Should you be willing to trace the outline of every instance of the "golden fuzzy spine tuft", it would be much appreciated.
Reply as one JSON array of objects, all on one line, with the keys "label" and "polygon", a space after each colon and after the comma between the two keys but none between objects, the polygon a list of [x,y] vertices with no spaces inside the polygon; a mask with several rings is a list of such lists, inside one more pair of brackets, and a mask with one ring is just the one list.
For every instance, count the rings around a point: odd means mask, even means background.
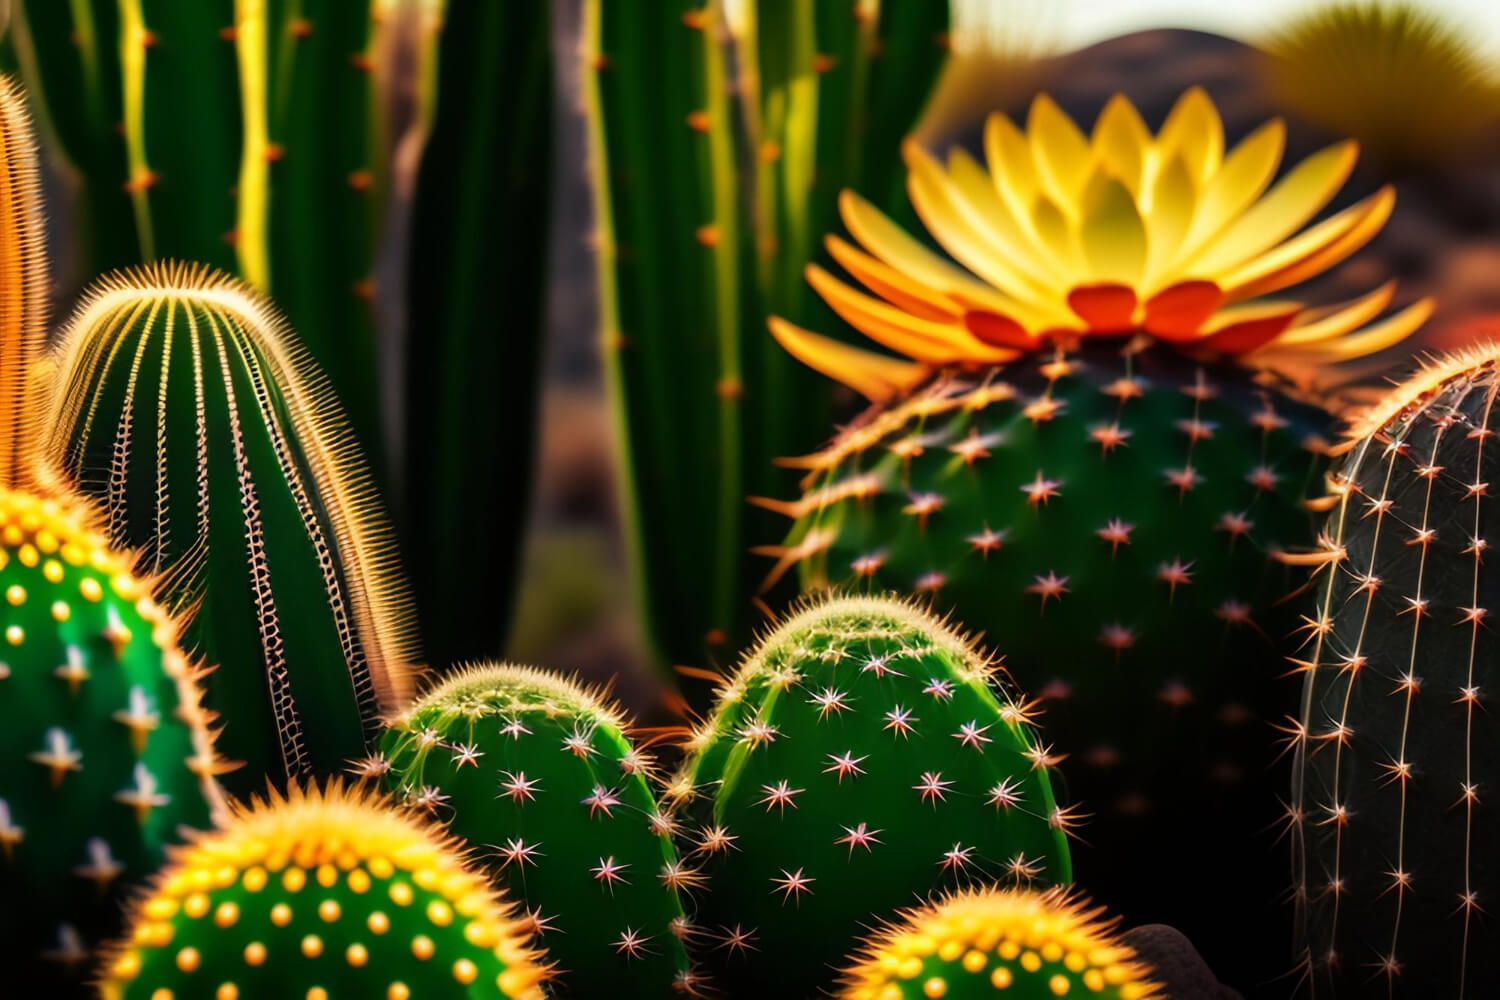
[{"label": "golden fuzzy spine tuft", "polygon": [[1335,447],[1335,453],[1342,454],[1384,427],[1405,410],[1437,392],[1447,381],[1468,371],[1500,365],[1500,340],[1467,346],[1442,356],[1426,359],[1419,369],[1374,402],[1350,413],[1344,442]]},{"label": "golden fuzzy spine tuft", "polygon": [[20,86],[9,78],[0,80],[0,485],[23,489],[34,487],[37,436],[43,426],[41,408],[34,401],[35,363],[43,350],[46,332],[48,274],[33,129]]}]

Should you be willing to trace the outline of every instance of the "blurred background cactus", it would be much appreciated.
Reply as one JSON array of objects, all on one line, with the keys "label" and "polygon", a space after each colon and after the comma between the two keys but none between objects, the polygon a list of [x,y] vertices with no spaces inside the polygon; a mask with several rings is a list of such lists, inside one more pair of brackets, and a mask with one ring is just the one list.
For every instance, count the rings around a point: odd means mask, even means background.
[{"label": "blurred background cactus", "polygon": [[1296,854],[1293,874],[1301,943],[1315,989],[1331,987],[1336,996],[1444,995],[1480,997],[1500,992],[1500,939],[1484,903],[1500,889],[1500,865],[1490,849],[1498,830],[1489,805],[1500,742],[1488,704],[1500,658],[1492,614],[1500,600],[1500,576],[1487,547],[1500,533],[1500,511],[1490,486],[1500,477],[1500,449],[1494,447],[1500,392],[1500,351],[1494,345],[1433,362],[1362,417],[1331,480],[1336,501],[1323,528],[1321,567],[1304,603],[1306,646],[1298,661],[1306,677],[1300,717],[1290,728],[1297,765],[1288,813]]}]

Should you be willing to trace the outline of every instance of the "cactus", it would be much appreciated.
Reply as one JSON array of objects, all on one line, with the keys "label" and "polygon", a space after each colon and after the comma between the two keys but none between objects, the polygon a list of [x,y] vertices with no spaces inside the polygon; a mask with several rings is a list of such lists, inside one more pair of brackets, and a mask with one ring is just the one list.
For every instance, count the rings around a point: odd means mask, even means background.
[{"label": "cactus", "polygon": [[463,858],[456,843],[380,798],[349,792],[335,782],[320,790],[314,786],[237,808],[229,822],[172,852],[172,860],[130,911],[130,933],[104,966],[101,987],[104,1000],[162,1000],[166,998],[292,996],[317,1000],[336,997],[541,999],[545,968],[529,946],[524,925]]},{"label": "cactus", "polygon": [[152,599],[157,582],[135,574],[130,554],[110,547],[96,529],[93,509],[50,482],[39,462],[45,383],[39,363],[45,330],[47,281],[34,151],[20,92],[8,81],[0,81],[0,374],[0,709],[0,955],[10,978],[56,993],[81,990],[94,946],[115,930],[125,887],[154,870],[182,826],[205,826],[219,801],[212,776],[221,769],[196,686],[199,672],[179,646],[176,621]]},{"label": "cactus", "polygon": [[[1258,837],[1276,816],[1267,749],[1257,725],[1286,712],[1275,642],[1294,625],[1274,604],[1294,583],[1266,554],[1310,540],[1311,523],[1300,505],[1317,476],[1328,415],[1299,401],[1335,362],[1399,341],[1431,312],[1424,300],[1358,332],[1392,301],[1392,284],[1346,304],[1311,310],[1296,302],[1241,301],[1298,282],[1356,251],[1386,220],[1395,197],[1389,187],[1298,233],[1341,185],[1355,161],[1351,144],[1334,145],[1294,167],[1273,186],[1284,130],[1272,121],[1225,154],[1218,114],[1202,91],[1188,91],[1154,137],[1125,98],[1112,99],[1088,138],[1046,96],[1034,101],[1025,133],[998,114],[986,124],[987,170],[960,150],[944,166],[915,146],[906,147],[911,199],[934,237],[967,271],[927,249],[854,193],[842,197],[843,220],[863,248],[830,236],[829,251],[873,296],[810,266],[807,279],[850,324],[911,361],[867,353],[774,318],[771,331],[796,356],[868,395],[878,406],[801,465],[809,471],[800,499],[761,502],[797,520],[785,543],[760,549],[777,559],[770,580],[797,567],[804,587],[915,590],[988,636],[1026,689],[1048,699],[1048,735],[1075,754],[1065,766],[1070,796],[1100,810],[1081,864],[1087,884],[1107,902],[1147,919],[1181,923],[1226,895],[1256,913],[1257,943],[1208,927],[1200,944],[1234,979],[1263,973],[1249,966],[1281,948],[1269,852]],[[1189,859],[1218,878],[1163,886],[1158,872]]]},{"label": "cactus", "polygon": [[239,794],[284,776],[338,772],[349,759],[362,757],[379,729],[380,715],[401,702],[409,683],[410,632],[402,587],[393,572],[394,553],[366,473],[330,389],[270,305],[240,282],[195,267],[161,265],[108,278],[80,305],[55,349],[58,387],[45,414],[50,462],[69,482],[104,506],[113,541],[140,550],[153,567],[202,582],[192,592],[199,605],[186,633],[190,646],[219,667],[206,681],[205,705],[225,721],[221,749],[247,765],[228,786]]},{"label": "cactus", "polygon": [[[491,568],[517,565],[530,491],[516,476],[533,465],[550,205],[552,105],[550,6],[545,0],[448,0],[436,56],[435,114],[415,193],[407,307],[414,330],[406,360],[404,540],[433,662],[460,662],[498,654],[514,599],[513,572],[469,573],[476,560]],[[497,292],[507,304],[499,312],[490,307]],[[524,239],[496,238],[497,233],[526,234]]]},{"label": "cactus", "polygon": [[1487,807],[1499,746],[1488,709],[1500,647],[1489,615],[1500,600],[1500,576],[1485,546],[1500,534],[1500,514],[1489,486],[1500,476],[1500,453],[1493,446],[1500,381],[1500,351],[1491,345],[1435,362],[1366,414],[1344,447],[1347,454],[1331,478],[1334,498],[1314,560],[1322,566],[1306,601],[1306,645],[1297,662],[1305,677],[1300,719],[1290,727],[1296,765],[1289,814],[1296,853],[1293,873],[1301,940],[1317,987],[1332,986],[1338,996],[1488,996],[1500,991],[1500,939],[1487,912],[1500,884],[1493,850],[1496,823]]},{"label": "cactus", "polygon": [[555,995],[596,996],[620,990],[639,996],[666,996],[674,984],[687,990],[695,983],[680,937],[687,926],[677,892],[699,886],[702,877],[678,861],[669,836],[669,822],[657,808],[651,784],[652,762],[634,744],[619,710],[580,686],[535,668],[484,664],[461,671],[422,697],[393,722],[370,766],[406,801],[427,805],[447,817],[452,831],[469,842],[491,844],[493,879],[531,912],[537,933],[560,973],[552,988]]},{"label": "cactus", "polygon": [[[620,415],[624,507],[646,630],[661,664],[700,663],[733,649],[744,636],[755,580],[744,542],[769,530],[763,513],[745,508],[744,495],[772,491],[780,481],[771,459],[813,446],[831,419],[828,388],[795,367],[756,331],[768,308],[802,318],[802,308],[817,308],[795,280],[840,186],[865,180],[880,186],[898,135],[909,129],[941,61],[948,4],[754,2],[735,5],[736,21],[726,26],[720,0],[674,0],[643,11],[608,0],[588,0],[584,12],[585,80],[598,237],[602,340],[611,395]],[[738,46],[741,78],[731,84],[721,35],[728,26]],[[738,170],[753,165],[754,194],[740,191]],[[732,103],[735,86],[746,99]]]},{"label": "cactus", "polygon": [[1096,997],[1100,1000],[1146,1000],[1162,996],[1151,972],[1114,933],[1118,921],[1102,919],[1102,909],[1089,909],[1081,899],[1055,890],[1046,892],[986,889],[954,893],[934,903],[906,910],[867,942],[858,962],[847,971],[839,1000],[975,1000],[998,997],[1043,1000],[1072,995]]},{"label": "cactus", "polygon": [[1039,885],[1069,881],[1071,871],[1066,832],[1071,816],[1055,803],[1048,773],[1054,758],[1033,733],[1027,707],[999,686],[996,666],[945,625],[913,606],[887,599],[847,598],[809,605],[758,643],[724,686],[713,714],[691,739],[689,757],[671,788],[682,843],[692,848],[687,860],[713,877],[697,916],[724,981],[747,996],[770,990],[803,997],[829,985],[830,966],[852,947],[864,921],[936,888],[997,879]]}]

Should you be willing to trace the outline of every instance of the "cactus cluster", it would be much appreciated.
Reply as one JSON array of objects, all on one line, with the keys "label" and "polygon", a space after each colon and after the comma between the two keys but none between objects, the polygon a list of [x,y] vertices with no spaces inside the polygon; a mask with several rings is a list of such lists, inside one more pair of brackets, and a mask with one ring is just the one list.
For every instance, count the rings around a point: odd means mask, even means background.
[{"label": "cactus cluster", "polygon": [[75,983],[86,978],[97,945],[118,929],[118,910],[129,886],[155,870],[183,827],[204,829],[220,801],[212,778],[220,769],[196,687],[199,673],[179,647],[176,622],[151,599],[149,584],[133,575],[127,558],[109,548],[82,508],[0,488],[0,593],[4,600],[0,668],[0,854],[0,956],[34,976],[68,973]]},{"label": "cactus cluster", "polygon": [[682,940],[689,928],[677,893],[701,886],[704,877],[679,860],[670,840],[671,822],[657,809],[651,759],[633,743],[625,718],[604,699],[556,675],[533,668],[491,664],[461,670],[418,700],[394,721],[379,743],[382,755],[369,764],[401,798],[434,811],[460,838],[483,845],[494,880],[525,907],[530,923],[558,970],[554,994],[589,998],[618,990],[641,996],[662,996],[695,985]]},{"label": "cactus cluster", "polygon": [[1491,485],[1500,481],[1500,450],[1494,439],[1500,420],[1500,351],[1490,346],[1434,363],[1360,420],[1332,481],[1336,500],[1323,530],[1320,573],[1306,603],[1306,647],[1297,660],[1306,677],[1300,717],[1290,728],[1297,760],[1289,816],[1297,850],[1294,873],[1302,942],[1317,985],[1332,985],[1339,996],[1387,996],[1411,989],[1432,996],[1489,996],[1500,990],[1500,940],[1489,912],[1500,885],[1500,866],[1491,847],[1500,829],[1489,805],[1500,757],[1489,694],[1500,681],[1500,645],[1492,615],[1500,602],[1500,576],[1488,547],[1500,534],[1500,510]]},{"label": "cactus cluster", "polygon": [[1046,886],[1072,878],[1066,832],[1071,816],[1055,802],[1049,775],[1052,752],[1040,743],[1029,721],[1028,706],[1011,698],[995,665],[935,618],[907,603],[877,598],[846,598],[810,605],[765,637],[725,683],[714,712],[691,738],[688,759],[670,789],[681,842],[690,849],[686,859],[713,878],[696,914],[706,949],[724,982],[753,996],[758,988],[807,996],[831,984],[831,965],[853,946],[865,921],[935,889],[993,881]]},{"label": "cactus cluster", "polygon": [[220,828],[172,851],[172,860],[130,910],[130,932],[104,966],[101,983],[104,1000],[232,1000],[276,996],[326,1000],[336,997],[433,998],[500,998],[540,1000],[547,969],[529,947],[526,928],[477,871],[467,865],[454,842],[381,797],[349,791],[335,782],[321,789],[313,785],[240,808]]},{"label": "cactus cluster", "polygon": [[957,892],[928,905],[905,910],[867,943],[858,964],[847,971],[840,1000],[1003,1000],[1054,1000],[1058,997],[1083,996],[1107,1000],[1145,1000],[1162,996],[1143,963],[1114,934],[1117,921],[1102,919],[1102,911],[1088,909],[1082,900],[1060,891],[987,890]]},{"label": "cactus cluster", "polygon": [[384,712],[393,710],[409,690],[411,631],[404,586],[394,573],[395,551],[367,473],[331,389],[270,305],[242,283],[199,267],[162,264],[100,281],[68,323],[54,353],[58,384],[45,417],[50,462],[78,492],[98,500],[113,542],[139,550],[150,565],[195,583],[196,610],[185,635],[194,650],[219,667],[206,681],[205,704],[225,721],[223,752],[247,765],[229,787],[238,794],[254,791],[265,778],[335,772],[365,753]]}]

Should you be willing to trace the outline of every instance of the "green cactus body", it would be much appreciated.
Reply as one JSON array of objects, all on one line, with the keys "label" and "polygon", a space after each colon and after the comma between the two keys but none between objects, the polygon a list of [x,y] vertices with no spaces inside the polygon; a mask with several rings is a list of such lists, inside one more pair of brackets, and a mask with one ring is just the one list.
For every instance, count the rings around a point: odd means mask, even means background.
[{"label": "green cactus body", "polygon": [[1290,807],[1301,940],[1319,993],[1327,985],[1339,996],[1493,996],[1500,990],[1500,936],[1489,913],[1500,886],[1500,861],[1493,850],[1498,823],[1489,806],[1500,753],[1490,694],[1500,682],[1500,644],[1491,615],[1500,604],[1500,572],[1486,546],[1500,536],[1500,513],[1492,484],[1500,482],[1500,451],[1493,437],[1500,422],[1500,353],[1491,347],[1437,363],[1397,390],[1363,420],[1332,479],[1337,500],[1323,529],[1324,563],[1304,603],[1307,645],[1299,655],[1305,678]]},{"label": "green cactus body", "polygon": [[528,946],[525,930],[479,874],[467,867],[453,842],[382,800],[352,795],[336,785],[242,808],[220,829],[174,851],[172,861],[131,910],[131,932],[105,966],[101,983],[104,1000],[237,1000],[273,996],[312,1000],[348,997],[540,1000],[545,970]]},{"label": "green cactus body", "polygon": [[937,620],[904,604],[883,599],[850,598],[809,606],[760,642],[724,689],[715,711],[691,742],[691,755],[673,786],[692,863],[702,865],[714,881],[697,914],[706,946],[733,995],[760,996],[765,989],[800,998],[832,985],[832,965],[851,948],[870,918],[936,889],[999,880],[1046,885],[1071,879],[1065,813],[1055,804],[1048,774],[1050,752],[1038,743],[1023,707],[994,686],[994,667]]},{"label": "green cactus body", "polygon": [[1024,689],[1044,699],[1047,739],[1066,751],[1067,798],[1093,812],[1082,873],[1100,897],[1145,919],[1185,920],[1226,885],[1185,882],[1171,892],[1160,885],[1159,868],[1196,855],[1274,914],[1276,875],[1241,860],[1270,853],[1257,838],[1276,817],[1264,727],[1288,713],[1292,697],[1275,644],[1296,622],[1275,604],[1294,584],[1267,553],[1311,538],[1309,516],[1299,506],[1322,463],[1312,452],[1327,416],[1250,383],[1241,371],[1200,367],[1161,347],[1123,359],[1116,348],[1090,347],[1057,362],[1026,361],[971,377],[945,376],[888,409],[874,411],[810,460],[803,498],[773,507],[798,519],[785,545],[771,548],[781,572],[797,565],[805,589],[896,590],[921,594],[985,636]]},{"label": "green cactus body", "polygon": [[89,525],[83,509],[0,488],[0,635],[0,898],[0,952],[12,982],[34,976],[54,989],[79,988],[87,980],[95,948],[118,931],[120,906],[130,886],[156,870],[182,827],[205,829],[218,802],[211,734],[198,703],[195,670],[177,644],[177,625],[149,596],[148,587]]},{"label": "green cactus body", "polygon": [[394,555],[371,488],[332,393],[270,308],[240,282],[174,265],[125,274],[106,282],[79,308],[56,348],[58,386],[46,424],[51,462],[76,488],[100,501],[114,542],[138,549],[153,566],[192,582],[197,608],[186,634],[192,648],[219,667],[207,680],[205,702],[224,722],[223,752],[247,764],[230,788],[243,793],[285,776],[335,772],[366,753],[383,713],[399,703],[408,684],[408,644],[404,595],[390,571]]},{"label": "green cactus body", "polygon": [[447,815],[453,832],[473,843],[488,845],[495,881],[526,906],[542,943],[558,967],[557,996],[595,997],[618,991],[631,996],[666,996],[674,985],[687,989],[695,983],[680,936],[687,928],[677,890],[698,886],[702,877],[679,862],[650,784],[650,761],[634,746],[619,712],[578,686],[540,670],[510,666],[479,666],[463,671],[426,695],[397,719],[380,742],[383,755],[374,766],[401,796]]},{"label": "green cactus body", "polygon": [[868,941],[858,962],[847,971],[839,1000],[1000,1000],[1051,1000],[1072,995],[1109,1000],[1144,1000],[1162,995],[1150,980],[1151,973],[1114,934],[1116,921],[1101,919],[1101,910],[1087,910],[1082,902],[1056,890],[1046,892],[988,889],[956,893],[928,905],[907,910]]}]

